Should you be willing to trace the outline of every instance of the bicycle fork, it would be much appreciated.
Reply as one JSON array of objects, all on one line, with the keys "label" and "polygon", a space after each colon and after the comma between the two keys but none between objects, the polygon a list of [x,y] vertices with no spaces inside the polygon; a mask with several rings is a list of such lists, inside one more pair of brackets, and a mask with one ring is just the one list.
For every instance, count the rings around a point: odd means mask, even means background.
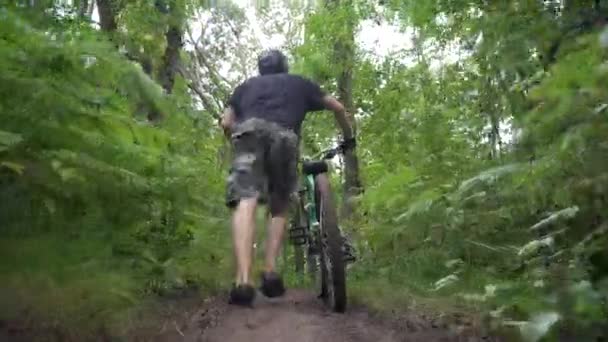
[{"label": "bicycle fork", "polygon": [[[294,218],[290,223],[288,234],[290,243],[295,246],[301,246],[308,245],[308,253],[311,255],[318,255],[320,252],[321,248],[320,248],[322,241],[319,241],[321,237],[320,234],[315,234],[320,230],[319,223],[316,219],[309,223],[301,222],[297,222],[297,218]],[[348,263],[352,263],[356,261],[356,252],[353,246],[344,234],[342,234],[342,249],[344,257],[344,261]],[[309,224],[313,226],[309,230]],[[305,211],[309,211],[307,207]]]}]

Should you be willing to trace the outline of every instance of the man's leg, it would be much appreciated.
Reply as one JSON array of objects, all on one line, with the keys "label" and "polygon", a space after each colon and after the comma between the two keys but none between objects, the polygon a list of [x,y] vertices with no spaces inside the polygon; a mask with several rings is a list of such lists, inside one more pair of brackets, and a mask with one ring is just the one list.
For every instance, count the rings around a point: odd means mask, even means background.
[{"label": "man's leg", "polygon": [[272,210],[272,217],[268,225],[268,230],[266,243],[264,272],[262,274],[262,282],[261,291],[268,297],[275,297],[282,296],[285,292],[285,288],[282,280],[280,276],[276,271],[276,262],[282,243],[286,222],[286,218],[287,210],[275,211],[277,210]]},{"label": "man's leg", "polygon": [[266,242],[265,269],[266,272],[276,272],[276,260],[278,256],[281,246],[283,238],[286,223],[286,219],[287,213],[273,215],[269,223],[268,227],[267,240]]},{"label": "man's leg", "polygon": [[239,126],[239,130],[231,136],[234,149],[234,158],[227,182],[227,205],[234,209],[232,217],[232,234],[236,268],[235,285],[230,294],[230,302],[234,304],[250,306],[255,296],[255,290],[250,276],[251,272],[253,253],[253,244],[255,232],[255,217],[257,204],[265,188],[265,175],[263,171],[264,149],[264,141],[259,138],[259,134],[251,122],[244,122]]},{"label": "man's leg", "polygon": [[269,204],[272,215],[268,228],[268,235],[266,243],[265,271],[262,275],[262,292],[269,297],[275,297],[283,295],[285,291],[284,285],[280,276],[276,271],[276,260],[282,245],[285,228],[289,209],[290,197],[295,188],[296,182],[296,166],[297,136],[292,132],[278,128],[273,131],[273,136],[267,168],[269,171],[269,194],[270,200]]},{"label": "man's leg", "polygon": [[236,285],[248,284],[252,283],[250,278],[253,252],[253,243],[255,232],[255,217],[257,202],[257,197],[245,198],[240,200],[233,214],[232,230],[233,236],[233,245],[236,263],[236,277],[235,281]]}]

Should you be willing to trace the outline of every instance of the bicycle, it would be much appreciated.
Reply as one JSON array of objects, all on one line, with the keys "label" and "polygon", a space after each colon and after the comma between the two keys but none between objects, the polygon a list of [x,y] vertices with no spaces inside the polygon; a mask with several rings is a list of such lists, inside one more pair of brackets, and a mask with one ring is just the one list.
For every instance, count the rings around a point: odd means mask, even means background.
[{"label": "bicycle", "polygon": [[[302,183],[293,202],[289,234],[290,241],[295,248],[296,254],[300,253],[300,263],[303,259],[302,253],[306,252],[306,262],[309,272],[315,281],[317,272],[320,268],[320,296],[331,309],[336,312],[344,312],[347,304],[346,281],[346,264],[355,260],[350,244],[346,243],[339,227],[337,213],[328,175],[329,166],[326,161],[343,152],[352,142],[344,142],[335,147],[321,152],[322,157],[318,160],[304,161],[302,165]],[[304,251],[297,249],[304,247]]]}]

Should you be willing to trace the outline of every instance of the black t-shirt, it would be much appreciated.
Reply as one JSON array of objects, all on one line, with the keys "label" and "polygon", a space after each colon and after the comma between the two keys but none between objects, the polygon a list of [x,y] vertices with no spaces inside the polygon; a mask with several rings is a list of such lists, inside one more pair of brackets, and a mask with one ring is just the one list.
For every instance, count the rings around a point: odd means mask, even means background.
[{"label": "black t-shirt", "polygon": [[250,78],[236,88],[228,103],[234,109],[237,123],[252,118],[259,118],[273,122],[292,130],[299,135],[301,126],[307,112],[318,111],[324,109],[322,98],[326,95],[317,84],[303,77],[286,73],[257,76]]}]

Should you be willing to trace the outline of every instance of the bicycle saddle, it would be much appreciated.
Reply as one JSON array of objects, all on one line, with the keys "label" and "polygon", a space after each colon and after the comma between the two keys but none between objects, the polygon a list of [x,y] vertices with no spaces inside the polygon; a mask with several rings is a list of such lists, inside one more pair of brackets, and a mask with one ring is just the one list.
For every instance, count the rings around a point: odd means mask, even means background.
[{"label": "bicycle saddle", "polygon": [[302,165],[302,170],[304,174],[311,175],[316,175],[322,173],[328,172],[328,166],[326,162],[324,161],[304,161]]}]

